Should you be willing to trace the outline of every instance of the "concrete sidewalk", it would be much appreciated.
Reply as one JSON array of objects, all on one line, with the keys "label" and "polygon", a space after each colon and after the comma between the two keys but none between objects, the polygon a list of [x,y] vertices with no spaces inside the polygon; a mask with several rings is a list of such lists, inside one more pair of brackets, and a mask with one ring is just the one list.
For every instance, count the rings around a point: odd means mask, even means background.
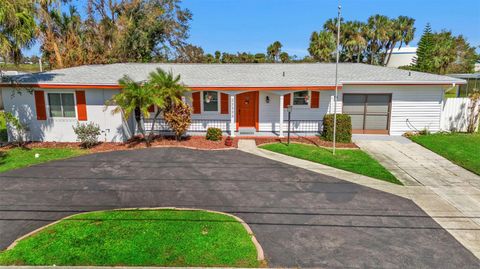
[{"label": "concrete sidewalk", "polygon": [[[257,148],[253,140],[239,140],[239,147],[240,150],[266,158],[296,166],[315,172],[331,176],[378,190],[397,195],[406,198],[411,199],[438,223],[478,258],[480,258],[480,225],[476,222],[477,218],[472,217],[473,214],[468,214],[460,210],[441,194],[449,194],[452,198],[455,193],[451,193],[444,189],[440,192],[437,188],[433,188],[421,184],[417,181],[409,181],[405,186],[401,186],[338,169],[324,165]],[[411,144],[401,139],[397,141],[393,140],[385,140],[386,143]],[[363,150],[366,144],[370,144],[377,140],[366,140],[358,143]],[[389,169],[393,168],[382,159],[378,160]],[[371,154],[378,158],[371,150],[366,150]],[[398,176],[399,170],[393,173]],[[405,177],[401,180],[406,182]]]}]

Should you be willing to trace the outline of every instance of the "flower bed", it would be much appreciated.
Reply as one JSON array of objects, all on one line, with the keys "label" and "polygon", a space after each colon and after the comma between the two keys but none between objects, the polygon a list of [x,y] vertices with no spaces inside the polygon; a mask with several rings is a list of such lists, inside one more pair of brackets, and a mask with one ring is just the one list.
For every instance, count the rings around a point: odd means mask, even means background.
[{"label": "flower bed", "polygon": [[[238,143],[238,139],[234,139],[231,147],[225,145],[225,141],[226,137],[223,137],[221,141],[212,141],[206,140],[204,136],[191,136],[177,142],[174,137],[164,137],[158,136],[152,141],[151,146],[156,147],[168,146],[173,147],[182,147],[200,149],[208,150],[223,149],[229,149],[236,148]],[[146,148],[145,142],[141,138],[137,137],[124,142],[120,142],[116,143],[112,142],[102,142],[90,149],[87,149],[91,152],[100,152],[135,149]],[[26,148],[63,148],[80,149],[80,142],[30,142],[25,145]],[[4,146],[0,150],[7,150],[12,148],[15,146]]]}]

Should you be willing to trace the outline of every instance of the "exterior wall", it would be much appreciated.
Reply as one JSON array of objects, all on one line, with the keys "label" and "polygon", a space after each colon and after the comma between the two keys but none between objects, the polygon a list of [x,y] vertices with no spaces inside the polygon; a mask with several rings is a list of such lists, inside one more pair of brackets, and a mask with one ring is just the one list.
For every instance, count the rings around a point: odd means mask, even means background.
[{"label": "exterior wall", "polygon": [[[76,126],[78,121],[77,118],[51,118],[48,112],[48,101],[46,94],[50,92],[74,92],[74,90],[68,89],[62,90],[44,89],[47,114],[47,120],[37,120],[35,105],[34,95],[25,90],[23,90],[21,95],[17,93],[13,95],[13,89],[2,89],[2,95],[5,107],[5,111],[13,113],[22,122],[28,125],[27,139],[34,141],[74,142],[77,138],[73,130],[72,126]],[[130,135],[130,124],[123,120],[121,114],[112,114],[113,107],[111,106],[105,109],[105,101],[110,99],[114,94],[118,93],[118,90],[85,89],[88,121],[81,121],[81,123],[94,122],[100,126],[102,134],[99,138],[100,141],[115,142],[125,141]],[[78,118],[78,110],[76,114]]]},{"label": "exterior wall", "polygon": [[[259,98],[259,131],[277,132],[279,131],[280,105],[280,96],[274,93],[267,91],[260,91]],[[292,120],[298,120],[321,121],[323,120],[323,116],[327,113],[333,113],[334,102],[333,101],[334,91],[320,91],[320,103],[319,108],[299,107],[294,106],[292,110],[291,117]],[[286,130],[288,116],[287,109],[284,109],[284,130]],[[341,113],[341,102],[337,102],[337,112]],[[271,101],[267,104],[266,101],[267,95]],[[340,98],[341,91],[339,91],[339,96]],[[293,103],[293,98],[290,99]],[[289,92],[285,92],[286,95]],[[297,126],[293,126],[294,129]]]},{"label": "exterior wall", "polygon": [[444,90],[442,86],[357,86],[347,85],[343,87],[342,93],[388,93],[392,94],[392,101],[390,125],[390,135],[401,135],[408,131],[412,131],[421,130],[426,128],[432,132],[440,131],[440,123],[441,119]]}]

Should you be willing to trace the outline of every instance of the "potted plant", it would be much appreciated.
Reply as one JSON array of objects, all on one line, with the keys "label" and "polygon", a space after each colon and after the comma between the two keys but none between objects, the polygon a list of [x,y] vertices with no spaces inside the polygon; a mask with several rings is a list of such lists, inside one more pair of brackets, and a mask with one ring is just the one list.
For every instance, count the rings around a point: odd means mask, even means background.
[{"label": "potted plant", "polygon": [[225,141],[225,145],[230,147],[231,146],[233,145],[233,139],[229,136],[228,135]]}]

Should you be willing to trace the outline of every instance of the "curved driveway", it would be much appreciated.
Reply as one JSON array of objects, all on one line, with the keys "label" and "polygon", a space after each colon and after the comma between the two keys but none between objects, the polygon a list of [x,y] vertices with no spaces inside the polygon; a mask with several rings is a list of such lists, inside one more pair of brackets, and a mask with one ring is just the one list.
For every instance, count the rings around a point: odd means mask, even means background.
[{"label": "curved driveway", "polygon": [[0,249],[7,247],[14,239],[37,228],[60,218],[77,212],[126,207],[158,207],[162,206],[193,207],[223,211],[237,215],[249,223],[263,248],[270,266],[295,267],[342,267],[477,268],[480,264],[476,258],[411,201],[403,198],[238,151],[202,151],[169,148],[113,152],[88,155],[61,161],[57,161],[0,174]]}]

